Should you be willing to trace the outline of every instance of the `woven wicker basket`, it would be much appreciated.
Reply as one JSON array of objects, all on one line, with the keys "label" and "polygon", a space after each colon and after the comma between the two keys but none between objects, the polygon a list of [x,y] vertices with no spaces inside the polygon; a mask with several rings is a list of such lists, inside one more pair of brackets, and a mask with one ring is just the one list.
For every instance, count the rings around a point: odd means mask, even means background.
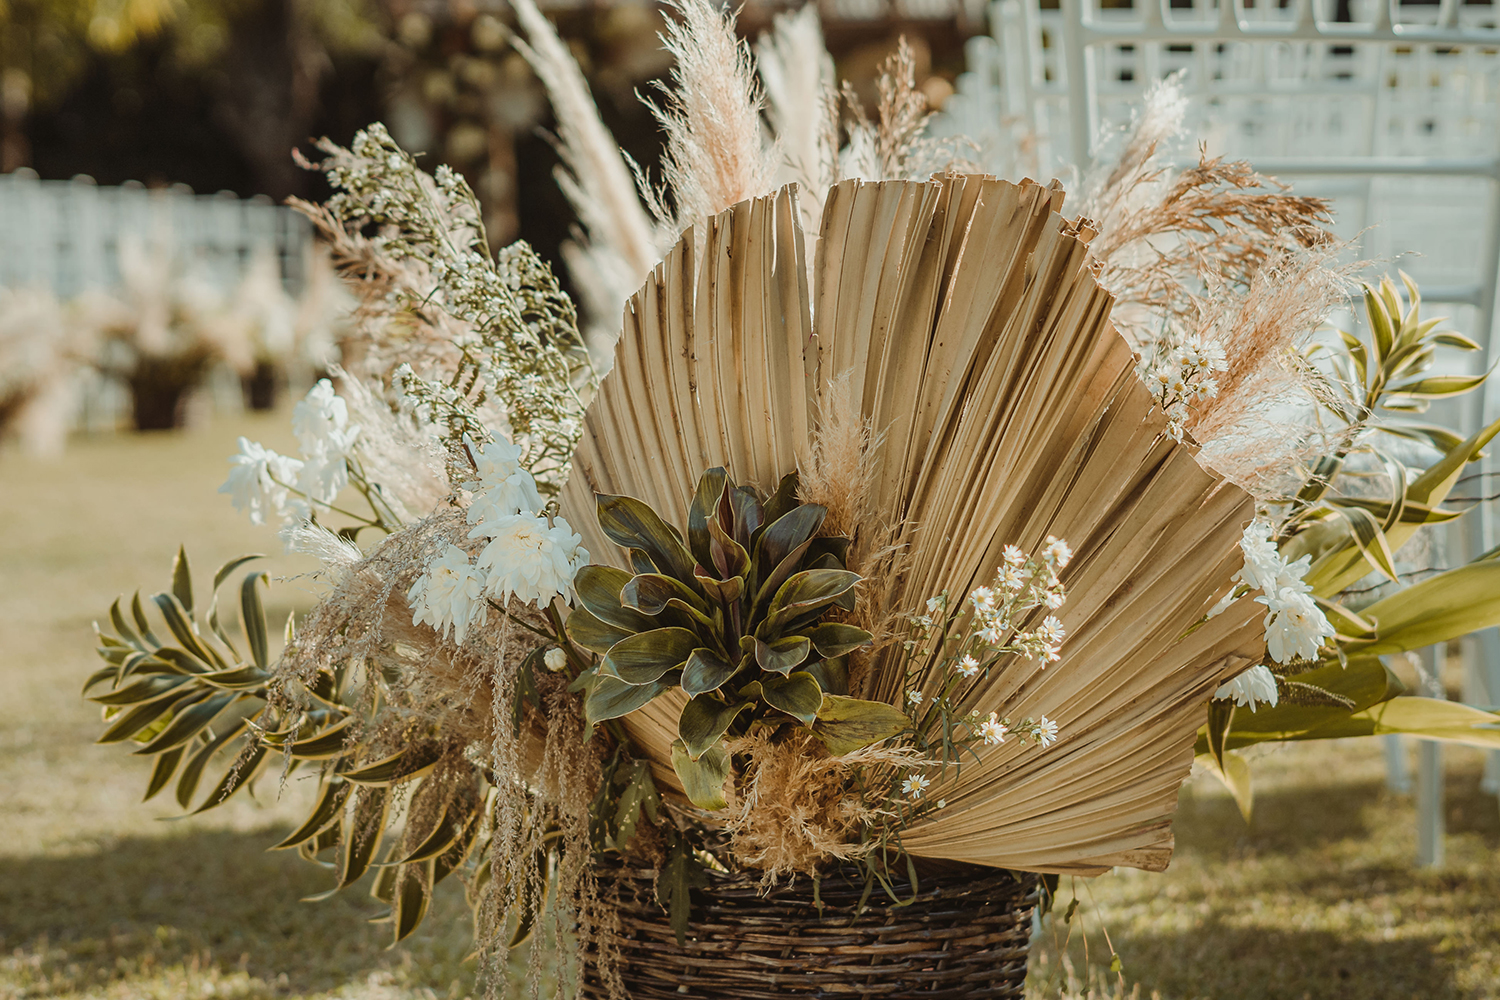
[{"label": "woven wicker basket", "polygon": [[[1037,875],[965,866],[922,877],[916,900],[896,907],[877,887],[856,917],[864,885],[861,877],[827,877],[821,884],[822,915],[814,904],[812,884],[806,879],[762,895],[756,876],[711,873],[708,888],[694,897],[693,920],[685,946],[680,947],[655,894],[655,871],[621,868],[602,874],[619,889],[621,933],[618,943],[621,973],[632,1000],[755,1000],[799,996],[907,998],[1020,998],[1023,994],[1032,912],[1037,899]],[[608,996],[589,968],[584,994],[600,1000]]]}]

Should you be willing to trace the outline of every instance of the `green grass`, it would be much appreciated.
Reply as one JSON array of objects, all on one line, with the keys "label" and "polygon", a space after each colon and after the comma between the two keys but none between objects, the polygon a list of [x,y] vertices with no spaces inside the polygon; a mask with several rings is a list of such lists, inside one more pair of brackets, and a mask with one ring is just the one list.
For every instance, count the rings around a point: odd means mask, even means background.
[{"label": "green grass", "polygon": [[[273,531],[252,526],[215,492],[238,433],[289,447],[286,414],[224,421],[188,434],[84,439],[56,464],[0,452],[0,998],[352,997],[393,1000],[468,996],[474,989],[467,910],[457,885],[446,885],[422,930],[398,948],[386,949],[389,927],[366,922],[384,908],[357,890],[315,904],[298,901],[331,885],[331,874],[285,852],[267,853],[309,803],[305,781],[279,792],[274,780],[204,816],[178,820],[168,799],[140,803],[149,766],[120,748],[91,745],[100,730],[98,712],[78,697],[79,684],[95,666],[90,625],[119,593],[164,589],[176,545],[186,543],[200,585],[220,562],[244,552],[280,552]],[[1414,811],[1410,799],[1385,792],[1380,745],[1358,741],[1282,749],[1256,762],[1257,806],[1253,824],[1243,824],[1226,793],[1197,778],[1183,792],[1174,865],[1162,876],[1123,871],[1076,886],[1083,900],[1070,926],[1050,917],[1034,959],[1030,998],[1115,994],[1105,930],[1123,963],[1124,993],[1173,1000],[1500,998],[1500,807],[1477,788],[1483,759],[1476,751],[1448,750],[1448,866],[1437,872],[1414,870]],[[274,620],[311,601],[315,585],[301,578],[276,585],[269,609]],[[270,568],[282,576],[305,572],[308,564],[277,558]],[[1066,951],[1057,945],[1071,925],[1074,939]],[[1065,879],[1059,909],[1072,898]]]}]

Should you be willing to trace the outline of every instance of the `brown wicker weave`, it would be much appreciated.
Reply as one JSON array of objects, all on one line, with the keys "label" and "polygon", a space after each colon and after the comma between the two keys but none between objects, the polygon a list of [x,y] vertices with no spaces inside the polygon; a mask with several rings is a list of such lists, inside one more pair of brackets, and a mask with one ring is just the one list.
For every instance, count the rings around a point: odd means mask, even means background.
[{"label": "brown wicker weave", "polygon": [[[938,1000],[942,998],[1020,998],[1023,993],[1029,937],[1038,881],[1036,875],[964,866],[922,878],[916,901],[897,907],[877,888],[856,918],[864,883],[860,877],[827,877],[821,884],[822,916],[814,906],[812,884],[805,879],[762,896],[756,876],[712,873],[706,891],[694,894],[692,923],[685,946],[680,947],[654,892],[654,870],[618,869],[602,877],[618,884],[622,933],[618,943],[622,975],[632,1000],[755,1000],[796,996]],[[589,968],[584,994],[600,1000],[608,996]]]}]

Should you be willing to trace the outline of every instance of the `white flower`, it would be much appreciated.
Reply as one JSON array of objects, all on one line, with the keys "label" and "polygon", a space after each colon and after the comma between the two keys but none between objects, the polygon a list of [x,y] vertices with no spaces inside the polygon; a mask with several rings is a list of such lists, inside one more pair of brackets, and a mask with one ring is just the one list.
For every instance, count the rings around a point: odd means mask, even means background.
[{"label": "white flower", "polygon": [[1290,591],[1301,594],[1309,594],[1313,588],[1302,579],[1310,568],[1311,556],[1305,555],[1290,563],[1282,562],[1276,573],[1271,589],[1278,592]]},{"label": "white flower", "polygon": [[1005,590],[1013,592],[1019,591],[1024,584],[1025,578],[1022,572],[1016,568],[1007,566],[1001,570],[999,581]]},{"label": "white flower", "polygon": [[970,596],[970,602],[976,610],[983,611],[994,609],[995,604],[995,595],[993,590],[988,587],[982,586],[975,589]]},{"label": "white flower", "polygon": [[1269,523],[1262,521],[1254,521],[1244,530],[1240,545],[1245,558],[1244,568],[1233,578],[1254,589],[1269,592],[1275,589],[1277,577],[1284,572],[1286,565],[1271,537],[1273,529]]},{"label": "white flower", "polygon": [[217,492],[229,495],[235,509],[248,512],[252,524],[263,525],[268,509],[281,516],[290,513],[297,516],[305,516],[306,506],[289,497],[288,487],[296,481],[303,464],[299,460],[278,454],[242,436],[238,440],[240,451],[229,459],[232,467],[227,479]]},{"label": "white flower", "polygon": [[359,426],[349,426],[346,402],[334,392],[331,382],[325,378],[318,381],[302,400],[297,403],[293,411],[292,426],[301,450],[305,457],[321,455],[342,457],[348,453],[359,432]]},{"label": "white flower", "polygon": [[974,676],[977,672],[979,668],[979,662],[970,654],[965,653],[957,663],[957,669],[960,674],[966,678]]},{"label": "white flower", "polygon": [[978,728],[978,733],[986,745],[998,745],[1004,742],[1004,738],[1009,732],[1008,727],[999,721],[996,714],[992,712],[987,720],[980,724]]},{"label": "white flower", "polygon": [[1065,638],[1066,632],[1064,626],[1058,618],[1049,615],[1044,620],[1041,626],[1037,631],[1037,636],[1050,645],[1057,645]]},{"label": "white flower", "polygon": [[470,524],[478,524],[501,517],[519,514],[535,515],[545,506],[531,474],[524,470],[519,470],[506,478],[494,483],[477,493],[467,512],[467,518]]},{"label": "white flower", "polygon": [[903,793],[914,798],[919,798],[924,790],[930,785],[931,780],[919,775],[910,775],[903,781],[902,788]]},{"label": "white flower", "polygon": [[980,640],[993,647],[999,646],[1001,640],[1001,631],[995,622],[988,622],[977,633]]},{"label": "white flower", "polygon": [[935,614],[945,603],[944,597],[940,596],[929,598],[926,603],[926,611],[929,616]]},{"label": "white flower", "polygon": [[488,606],[483,598],[484,574],[470,562],[468,555],[457,546],[449,544],[409,589],[407,596],[413,611],[413,624],[429,624],[442,635],[453,629],[455,642],[462,643],[471,625],[488,621]]},{"label": "white flower", "polygon": [[486,492],[503,483],[522,469],[520,463],[523,450],[502,436],[498,436],[495,440],[479,448],[469,439],[465,439],[476,465],[476,480],[462,484],[464,488],[476,492]]},{"label": "white flower", "polygon": [[1267,650],[1278,663],[1315,659],[1324,639],[1333,637],[1336,631],[1310,595],[1290,590],[1273,592],[1256,600],[1269,608],[1265,621]]},{"label": "white flower", "polygon": [[1043,748],[1047,747],[1057,740],[1058,732],[1058,723],[1043,716],[1037,725],[1036,737]]},{"label": "white flower", "polygon": [[588,552],[581,547],[581,536],[574,533],[566,520],[558,517],[550,527],[546,517],[527,514],[498,516],[471,530],[470,537],[485,537],[491,540],[478,557],[478,567],[485,572],[485,592],[503,605],[513,596],[522,601],[544,606],[559,595],[571,601],[573,577],[588,560]]},{"label": "white flower", "polygon": [[554,673],[563,671],[568,663],[565,651],[557,646],[546,651],[543,656],[544,665],[549,671]]},{"label": "white flower", "polygon": [[1224,596],[1219,599],[1206,615],[1207,619],[1212,619],[1225,611],[1237,599],[1238,585],[1232,585],[1230,589]]},{"label": "white flower", "polygon": [[1024,564],[1026,558],[1024,553],[1016,545],[1006,545],[1003,549],[1003,558],[1006,565],[1014,568],[1018,568]]},{"label": "white flower", "polygon": [[1274,707],[1278,700],[1278,691],[1274,674],[1263,664],[1257,664],[1216,689],[1214,696],[1214,700],[1233,700],[1237,706],[1248,707],[1253,713],[1259,703],[1266,703]]},{"label": "white flower", "polygon": [[911,690],[907,692],[906,699],[908,705],[914,707],[920,705],[924,699],[922,692],[915,690]]},{"label": "white flower", "polygon": [[1061,607],[1065,602],[1065,596],[1061,592],[1055,591],[1050,591],[1043,597],[1043,602],[1048,609],[1055,610]]},{"label": "white flower", "polygon": [[1044,558],[1050,562],[1054,562],[1060,568],[1065,568],[1071,560],[1073,554],[1071,549],[1065,541],[1049,535],[1046,540],[1046,546],[1044,550]]}]

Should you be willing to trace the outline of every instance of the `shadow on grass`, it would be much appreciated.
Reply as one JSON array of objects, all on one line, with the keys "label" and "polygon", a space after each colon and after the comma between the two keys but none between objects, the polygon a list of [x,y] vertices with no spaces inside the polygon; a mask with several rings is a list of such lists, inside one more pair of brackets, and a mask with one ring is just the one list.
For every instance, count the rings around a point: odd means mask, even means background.
[{"label": "shadow on grass", "polygon": [[[329,889],[333,874],[290,853],[265,851],[289,831],[275,827],[246,832],[191,830],[159,837],[122,839],[91,854],[62,858],[0,857],[0,954],[25,955],[32,982],[47,984],[48,992],[80,990],[180,966],[195,973],[211,966],[222,972],[239,971],[293,993],[318,992],[367,978],[372,971],[401,964],[401,953],[386,952],[390,926],[367,923],[385,910],[360,884],[323,902],[305,903],[300,898]],[[472,971],[461,963],[470,946],[470,927],[460,885],[443,885],[425,925],[404,945],[423,982],[444,990],[452,981],[472,982]]]},{"label": "shadow on grass", "polygon": [[1183,795],[1175,822],[1180,845],[1202,854],[1222,857],[1225,852],[1250,850],[1259,853],[1286,853],[1343,840],[1366,838],[1371,832],[1367,808],[1389,794],[1381,782],[1361,782],[1276,789],[1255,794],[1252,819],[1247,825],[1233,801],[1226,796]]},{"label": "shadow on grass", "polygon": [[1421,998],[1425,1000],[1471,1000],[1471,994],[1454,984],[1452,963],[1441,958],[1435,940],[1413,939],[1373,941],[1331,931],[1233,927],[1211,917],[1190,931],[1160,935],[1137,932],[1115,943],[1128,962],[1124,973],[1131,983],[1139,982],[1144,996],[1158,990],[1163,997],[1211,1000],[1368,1000],[1372,998]]}]

